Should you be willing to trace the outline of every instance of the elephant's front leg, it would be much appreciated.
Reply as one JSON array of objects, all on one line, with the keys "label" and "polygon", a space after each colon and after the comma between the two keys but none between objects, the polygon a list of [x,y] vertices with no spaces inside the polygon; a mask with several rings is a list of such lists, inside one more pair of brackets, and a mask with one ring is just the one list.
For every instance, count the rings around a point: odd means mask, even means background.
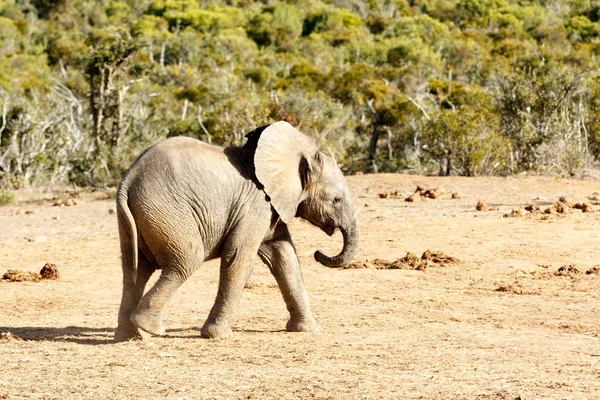
[{"label": "elephant's front leg", "polygon": [[290,319],[286,326],[286,330],[294,332],[313,332],[320,331],[320,326],[312,314],[297,255],[286,225],[281,222],[276,228],[272,238],[261,245],[259,251],[259,255],[263,261],[269,267],[279,286],[288,310],[290,314]]},{"label": "elephant's front leg", "polygon": [[245,284],[249,277],[252,270],[252,266],[261,241],[251,238],[252,234],[243,230],[238,230],[236,234],[230,236],[227,240],[221,258],[221,264],[219,286],[215,302],[207,319],[201,330],[202,337],[209,338],[224,338],[230,336],[232,332],[229,323],[234,311],[240,299]]}]

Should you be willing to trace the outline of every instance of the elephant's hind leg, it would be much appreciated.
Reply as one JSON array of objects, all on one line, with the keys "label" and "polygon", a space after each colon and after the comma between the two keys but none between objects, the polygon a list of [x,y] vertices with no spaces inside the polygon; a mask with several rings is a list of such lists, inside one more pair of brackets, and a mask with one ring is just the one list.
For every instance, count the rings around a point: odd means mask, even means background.
[{"label": "elephant's hind leg", "polygon": [[175,246],[169,249],[165,249],[158,259],[162,268],[162,272],[160,277],[156,283],[142,298],[138,308],[131,316],[131,322],[139,328],[149,333],[156,335],[165,335],[165,328],[163,322],[163,312],[164,308],[176,291],[195,271],[202,264],[204,257],[203,245],[199,237],[190,237],[186,242],[186,244],[181,246]]},{"label": "elephant's hind leg", "polygon": [[123,291],[121,304],[118,319],[118,326],[116,330],[114,340],[118,342],[141,338],[136,326],[131,322],[130,318],[132,314],[137,308],[143,295],[146,284],[156,268],[140,251],[138,257],[138,266],[136,282],[134,285],[132,272],[129,270],[123,272]]}]

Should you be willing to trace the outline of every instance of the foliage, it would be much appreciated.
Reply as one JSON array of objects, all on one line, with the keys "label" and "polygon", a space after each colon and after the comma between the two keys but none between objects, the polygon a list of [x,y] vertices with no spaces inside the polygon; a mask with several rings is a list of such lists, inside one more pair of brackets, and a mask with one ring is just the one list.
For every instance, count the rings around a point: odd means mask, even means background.
[{"label": "foliage", "polygon": [[14,193],[7,191],[0,191],[0,206],[8,205],[14,202],[15,197]]},{"label": "foliage", "polygon": [[[472,176],[496,174],[505,172],[509,158],[510,142],[502,136],[498,117],[488,110],[477,112],[467,105],[463,105],[457,110],[445,109],[432,121],[425,128],[423,138],[424,146],[439,164],[439,168],[443,170],[445,165],[438,160],[450,159],[450,168],[460,175]],[[445,175],[451,171],[444,171]]]},{"label": "foliage", "polygon": [[86,185],[114,184],[143,148],[169,136],[185,135],[222,145],[241,144],[244,134],[258,126],[284,119],[315,136],[321,145],[335,154],[344,171],[402,171],[469,175],[518,173],[524,171],[570,175],[593,163],[600,155],[600,9],[594,1],[500,0],[294,0],[290,1],[222,0],[150,0],[139,2],[120,0],[30,0],[0,0],[0,184],[3,188],[69,182]]},{"label": "foliage", "polygon": [[574,75],[571,71],[555,68],[551,65],[545,65],[539,68],[522,71],[518,70],[498,80],[496,91],[498,103],[498,113],[503,123],[505,136],[512,142],[512,170],[528,170],[553,171],[564,174],[572,174],[581,168],[586,159],[587,145],[585,135],[585,116],[584,101],[587,96],[582,75]]}]

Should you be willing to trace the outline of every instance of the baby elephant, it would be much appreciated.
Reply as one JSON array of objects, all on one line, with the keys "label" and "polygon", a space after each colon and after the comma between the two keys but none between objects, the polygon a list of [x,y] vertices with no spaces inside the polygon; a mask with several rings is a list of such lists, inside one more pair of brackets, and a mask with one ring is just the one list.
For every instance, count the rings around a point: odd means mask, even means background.
[{"label": "baby elephant", "polygon": [[[338,227],[345,241],[340,255],[329,257],[317,250],[315,259],[327,267],[337,267],[349,262],[357,250],[359,239],[359,230],[348,186],[334,159],[319,151],[314,139],[301,133],[286,122],[278,122],[249,133],[244,147],[217,147],[186,137],[170,138],[147,149],[136,161],[123,178],[117,193],[117,210],[122,256],[123,290],[115,341],[124,341],[139,337],[138,328],[155,335],[164,335],[163,309],[183,282],[195,272],[205,260],[221,257],[219,288],[214,305],[201,331],[202,336],[207,338],[228,337],[231,333],[229,322],[250,273],[257,254],[268,267],[278,283],[290,314],[286,329],[290,331],[318,331],[320,327],[311,312],[297,256],[286,224],[296,216],[309,221],[331,236]],[[145,286],[153,272],[162,269],[160,277],[154,286],[144,295]]]}]

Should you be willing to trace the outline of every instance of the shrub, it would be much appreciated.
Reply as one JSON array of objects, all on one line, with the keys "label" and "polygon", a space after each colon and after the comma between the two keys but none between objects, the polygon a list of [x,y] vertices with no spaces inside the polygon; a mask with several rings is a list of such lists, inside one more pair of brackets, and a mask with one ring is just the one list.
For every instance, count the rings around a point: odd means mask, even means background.
[{"label": "shrub", "polygon": [[450,158],[453,171],[458,174],[468,176],[488,175],[506,173],[509,160],[510,148],[510,142],[502,136],[499,119],[491,112],[486,110],[476,111],[466,105],[460,107],[455,112],[451,110],[444,110],[439,115],[427,125],[423,133],[423,141],[427,156],[439,162],[443,159]]},{"label": "shrub", "polygon": [[280,48],[284,47],[291,50],[291,45],[295,39],[299,37],[302,32],[302,13],[295,7],[285,3],[278,2],[272,5],[263,8],[260,13],[250,20],[248,27],[248,35],[260,46],[265,46],[274,45]]},{"label": "shrub", "polygon": [[0,191],[0,206],[3,206],[8,205],[14,202],[15,197],[14,193],[7,191]]}]

